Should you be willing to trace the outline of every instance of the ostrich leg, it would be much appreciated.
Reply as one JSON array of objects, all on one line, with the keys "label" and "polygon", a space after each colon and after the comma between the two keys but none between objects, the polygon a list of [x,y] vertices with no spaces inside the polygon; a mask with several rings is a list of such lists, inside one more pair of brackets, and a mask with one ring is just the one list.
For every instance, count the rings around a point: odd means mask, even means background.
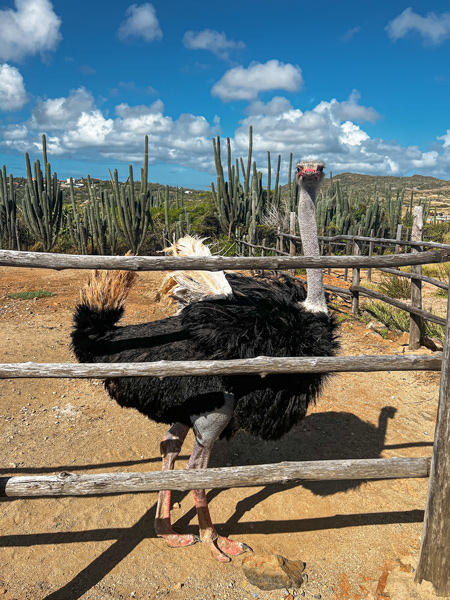
[{"label": "ostrich leg", "polygon": [[[184,547],[194,544],[199,540],[197,536],[191,535],[182,535],[177,533],[172,529],[170,516],[171,500],[171,491],[165,490],[159,492],[157,508],[154,526],[157,535],[164,538],[167,544],[171,547]],[[162,471],[171,470],[174,468],[175,462],[187,434],[190,428],[180,423],[175,423],[167,433],[164,440],[161,444],[161,453],[163,458]]]},{"label": "ostrich leg", "polygon": [[[192,417],[193,427],[196,439],[193,451],[185,468],[203,469],[207,468],[209,459],[213,445],[231,419],[234,406],[234,398],[232,394],[224,393],[225,402],[223,406],[210,413]],[[225,537],[219,536],[211,520],[205,490],[193,490],[194,498],[198,517],[201,541],[209,546],[214,557],[221,562],[231,561],[228,555],[238,555],[250,549],[246,544],[233,541]]]}]

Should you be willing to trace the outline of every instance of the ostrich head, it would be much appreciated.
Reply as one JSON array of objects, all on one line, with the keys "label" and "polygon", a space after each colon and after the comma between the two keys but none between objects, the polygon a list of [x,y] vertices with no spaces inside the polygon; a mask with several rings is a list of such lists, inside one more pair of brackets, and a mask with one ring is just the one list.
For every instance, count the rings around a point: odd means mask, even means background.
[{"label": "ostrich head", "polygon": [[[325,174],[324,175],[325,162],[315,159],[308,158],[299,162],[296,168],[296,173],[297,181],[300,187],[317,189],[322,182]],[[315,193],[312,196],[313,201],[315,201]]]}]

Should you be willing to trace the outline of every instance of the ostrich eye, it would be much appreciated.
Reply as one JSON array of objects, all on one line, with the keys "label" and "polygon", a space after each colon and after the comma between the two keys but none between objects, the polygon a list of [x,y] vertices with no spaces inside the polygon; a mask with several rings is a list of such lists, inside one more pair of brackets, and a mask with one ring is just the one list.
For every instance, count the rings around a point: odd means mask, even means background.
[{"label": "ostrich eye", "polygon": [[296,169],[299,174],[303,169],[304,168],[300,165],[297,165]]},{"label": "ostrich eye", "polygon": [[324,168],[322,165],[320,165],[317,167],[317,171],[322,172],[323,172]]}]

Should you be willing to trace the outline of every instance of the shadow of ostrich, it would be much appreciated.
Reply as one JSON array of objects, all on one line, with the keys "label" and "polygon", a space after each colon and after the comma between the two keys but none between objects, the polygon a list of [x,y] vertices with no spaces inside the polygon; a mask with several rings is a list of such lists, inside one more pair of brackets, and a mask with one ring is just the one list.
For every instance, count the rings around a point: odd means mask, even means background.
[{"label": "shadow of ostrich", "polygon": [[[381,409],[377,425],[361,419],[353,413],[332,411],[312,414],[306,417],[281,439],[274,441],[262,441],[241,431],[231,441],[217,441],[210,463],[211,467],[253,465],[273,463],[275,455],[277,462],[346,459],[367,459],[380,458],[385,445],[386,434],[389,419],[393,419],[397,411],[396,407],[386,406]],[[317,496],[324,497],[358,488],[367,480],[338,480],[336,481],[299,481],[286,484],[268,485],[237,502],[234,512],[226,522],[227,528],[240,522],[244,515],[273,495],[301,486]],[[186,528],[195,515],[195,508],[184,514],[175,524],[179,528]],[[209,503],[221,493],[221,488],[208,491],[207,497]],[[184,495],[180,492],[174,492],[174,501],[181,501]],[[279,531],[279,522],[275,528]],[[268,530],[272,527],[267,523]]]},{"label": "shadow of ostrich", "polygon": [[[218,441],[215,453],[210,466],[263,464],[273,462],[273,457],[277,456],[277,462],[288,461],[308,461],[346,459],[367,459],[380,458],[385,442],[388,420],[394,418],[397,408],[386,406],[381,409],[377,425],[361,419],[353,413],[332,411],[311,414],[298,424],[285,436],[280,440],[272,441],[259,441],[242,432],[227,444]],[[362,480],[343,480],[339,481],[302,481],[287,485],[271,486],[267,488],[269,495],[280,490],[296,487],[300,485],[317,495],[326,496],[356,488],[362,484]]]}]

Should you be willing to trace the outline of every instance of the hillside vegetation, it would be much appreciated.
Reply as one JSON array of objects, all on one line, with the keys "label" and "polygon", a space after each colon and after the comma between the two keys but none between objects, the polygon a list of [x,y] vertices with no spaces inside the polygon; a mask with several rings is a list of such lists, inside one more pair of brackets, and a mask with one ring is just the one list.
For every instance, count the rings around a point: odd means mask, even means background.
[{"label": "hillside vegetation", "polygon": [[[250,127],[247,159],[232,156],[230,139],[226,139],[226,156],[222,157],[220,137],[213,138],[213,152],[217,176],[209,191],[187,189],[149,182],[148,137],[145,138],[144,158],[140,176],[135,177],[131,164],[126,182],[119,181],[117,170],[110,174],[110,181],[101,181],[88,175],[80,180],[60,181],[56,173],[52,173],[47,154],[45,135],[42,139],[42,161],[36,160],[32,165],[26,152],[25,157],[27,173],[26,178],[16,178],[3,167],[0,173],[0,247],[12,250],[52,251],[88,254],[121,254],[130,248],[133,253],[153,254],[188,232],[217,240],[217,252],[234,252],[234,241],[238,239],[257,244],[265,240],[268,245],[275,246],[277,230],[289,231],[289,214],[298,210],[298,189],[292,152],[289,158],[287,184],[281,181],[281,156],[271,163],[271,155],[267,152],[267,179],[258,168],[252,154],[252,127]],[[377,237],[395,237],[398,224],[404,224],[404,234],[411,228],[413,206],[422,205],[425,219],[434,223],[433,236],[442,237],[436,219],[438,212],[450,213],[450,182],[427,176],[416,175],[409,177],[376,176],[347,173],[334,176],[330,173],[317,197],[317,221],[319,234],[336,235],[373,234]]]}]

